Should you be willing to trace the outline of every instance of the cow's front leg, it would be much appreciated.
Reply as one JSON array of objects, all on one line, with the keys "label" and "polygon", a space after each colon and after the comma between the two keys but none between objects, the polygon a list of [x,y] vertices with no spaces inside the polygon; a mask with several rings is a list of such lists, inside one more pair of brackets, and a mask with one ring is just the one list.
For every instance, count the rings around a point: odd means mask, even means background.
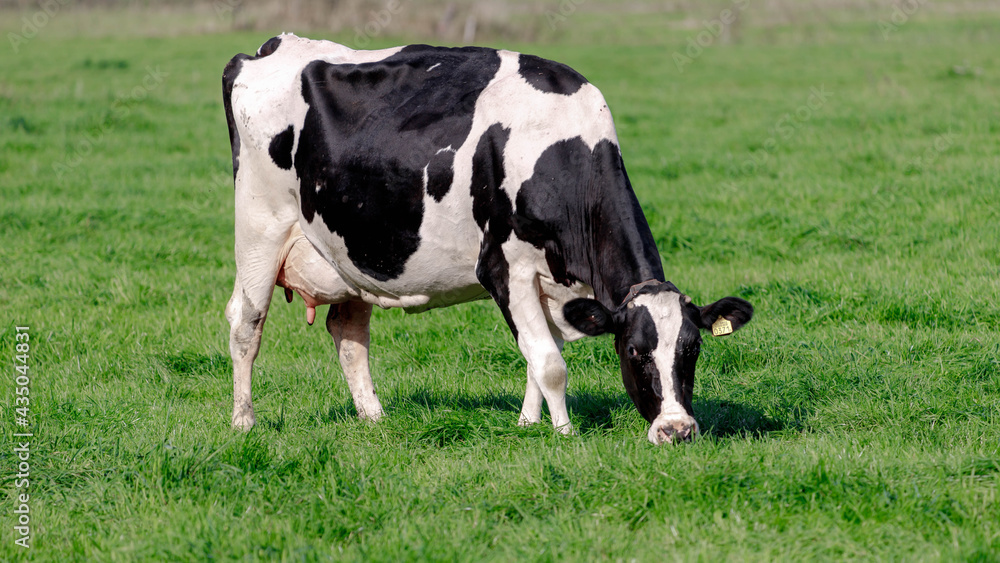
[{"label": "cow's front leg", "polygon": [[350,301],[331,305],[327,318],[326,325],[335,342],[338,352],[340,364],[352,395],[359,418],[374,421],[379,420],[383,414],[383,409],[375,392],[370,371],[369,360],[371,304],[358,301]]},{"label": "cow's front leg", "polygon": [[505,318],[527,363],[527,382],[525,400],[519,420],[520,425],[529,424],[540,420],[542,398],[548,404],[553,426],[562,433],[569,434],[573,431],[568,416],[565,397],[567,382],[566,365],[561,355],[561,340],[555,338],[550,331],[548,320],[543,309],[536,271],[532,264],[519,264],[515,261],[508,260],[507,256],[530,255],[536,250],[525,242],[511,241],[505,244],[507,252],[487,234],[477,267],[477,276],[483,286],[490,292]]},{"label": "cow's front leg", "polygon": [[526,389],[521,411],[518,422],[519,426],[526,426],[540,422],[543,397],[540,387],[532,376],[528,373],[527,378]]},{"label": "cow's front leg", "polygon": [[[543,394],[539,385],[533,376],[529,373],[527,376],[526,391],[518,424],[522,426],[527,426],[541,421],[541,411],[543,398]],[[563,342],[560,338],[553,334],[553,338],[560,351],[560,361]],[[565,365],[563,369],[565,373]]]},{"label": "cow's front leg", "polygon": [[[528,380],[534,382],[549,408],[553,426],[562,433],[569,434],[573,432],[566,405],[567,369],[558,346],[545,327],[540,331],[527,324],[519,324],[518,329],[518,345],[528,364]],[[529,382],[526,394],[526,402],[521,414],[522,420],[537,412],[540,420],[540,405],[536,407],[539,402],[533,395],[532,387]],[[511,315],[516,325],[521,315],[512,310]],[[515,305],[514,309],[521,308]],[[532,411],[526,412],[529,407]]]}]

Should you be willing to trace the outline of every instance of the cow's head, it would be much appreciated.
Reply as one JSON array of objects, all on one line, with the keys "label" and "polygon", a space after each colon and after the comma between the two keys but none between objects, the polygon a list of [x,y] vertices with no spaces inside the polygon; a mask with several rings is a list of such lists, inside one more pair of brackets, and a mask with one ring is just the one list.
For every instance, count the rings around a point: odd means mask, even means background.
[{"label": "cow's head", "polygon": [[703,307],[695,305],[670,282],[646,282],[633,287],[623,303],[615,310],[610,310],[594,299],[574,299],[564,306],[564,317],[578,330],[592,336],[607,333],[615,334],[615,346],[620,358],[623,380],[626,390],[642,416],[651,423],[647,436],[653,444],[691,439],[698,431],[698,425],[693,417],[692,398],[695,368],[701,345],[700,330],[711,330],[715,323],[718,333],[727,334],[740,328],[752,318],[753,308],[749,302],[735,297],[727,297]]}]

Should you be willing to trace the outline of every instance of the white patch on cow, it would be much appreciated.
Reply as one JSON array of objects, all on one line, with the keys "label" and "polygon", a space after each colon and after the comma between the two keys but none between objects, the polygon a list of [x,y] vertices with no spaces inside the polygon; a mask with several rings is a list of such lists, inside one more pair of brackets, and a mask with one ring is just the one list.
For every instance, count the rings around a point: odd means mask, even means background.
[{"label": "white patch on cow", "polygon": [[433,65],[427,69],[427,72],[429,72],[441,65],[441,63],[440,62]]},{"label": "white patch on cow", "polygon": [[444,152],[448,152],[455,153],[455,149],[453,149],[451,145],[448,146],[437,150],[435,154],[440,154]]},{"label": "white patch on cow", "polygon": [[428,174],[429,163],[423,167],[422,172],[422,188],[425,194],[427,191],[429,180],[429,172]]},{"label": "white patch on cow", "polygon": [[654,294],[642,294],[633,299],[630,305],[643,306],[648,310],[657,332],[657,346],[653,353],[654,362],[659,373],[662,392],[661,412],[651,424],[648,433],[648,439],[656,445],[663,441],[657,432],[664,428],[693,427],[693,431],[697,434],[697,423],[677,400],[673,376],[676,359],[677,344],[684,318],[682,311],[681,295],[674,292],[662,292]]}]

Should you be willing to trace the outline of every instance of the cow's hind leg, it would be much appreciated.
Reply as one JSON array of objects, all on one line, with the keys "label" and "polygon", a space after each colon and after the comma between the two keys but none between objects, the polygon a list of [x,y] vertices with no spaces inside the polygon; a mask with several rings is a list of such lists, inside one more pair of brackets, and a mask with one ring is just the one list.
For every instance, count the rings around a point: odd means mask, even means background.
[{"label": "cow's hind leg", "polygon": [[262,334],[281,258],[282,246],[260,243],[251,250],[243,251],[254,256],[254,260],[238,260],[237,277],[232,296],[226,309],[227,319],[230,323],[230,352],[233,364],[234,402],[232,417],[232,427],[248,431],[255,423],[251,386],[252,380],[252,367],[260,349]]},{"label": "cow's hind leg", "polygon": [[252,403],[251,384],[251,373],[253,363],[259,351],[261,337],[268,304],[253,301],[251,297],[245,293],[238,275],[232,296],[226,308],[226,317],[230,324],[230,334],[229,345],[233,366],[233,393],[234,405],[232,415],[232,428],[248,430],[255,425],[255,417]]},{"label": "cow's hind leg", "polygon": [[374,421],[379,420],[383,414],[383,409],[375,392],[370,371],[369,360],[371,304],[353,300],[331,305],[326,322],[327,329],[335,341],[340,363],[354,401],[359,418]]},{"label": "cow's hind leg", "polygon": [[[237,270],[233,294],[226,308],[226,317],[230,324],[230,352],[233,364],[234,396],[232,423],[233,428],[247,430],[254,426],[255,420],[251,391],[252,367],[260,348],[262,332],[279,270],[287,252],[290,232],[297,219],[295,202],[270,201],[258,194],[250,193],[252,187],[241,171],[237,181],[235,254]],[[266,224],[262,224],[259,217],[268,217]]]}]

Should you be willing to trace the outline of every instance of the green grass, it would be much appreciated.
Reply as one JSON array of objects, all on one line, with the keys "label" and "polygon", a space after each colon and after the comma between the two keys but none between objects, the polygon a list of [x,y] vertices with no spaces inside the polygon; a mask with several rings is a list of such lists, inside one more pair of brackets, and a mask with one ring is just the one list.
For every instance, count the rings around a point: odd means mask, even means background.
[{"label": "green grass", "polygon": [[[980,15],[977,20],[914,18],[884,41],[873,21],[746,29],[742,43],[711,46],[679,73],[670,55],[684,48],[687,31],[650,32],[587,42],[569,28],[563,40],[540,45],[506,45],[570,63],[603,90],[615,115],[626,164],[657,241],[669,279],[700,302],[732,294],[754,302],[755,320],[732,338],[705,340],[693,404],[704,435],[694,443],[656,449],[645,440],[645,424],[625,395],[608,338],[568,344],[570,415],[580,435],[560,437],[546,424],[516,428],[526,366],[494,305],[485,301],[413,316],[378,310],[373,321],[373,370],[388,418],[376,426],[358,422],[326,331],[304,324],[304,306],[275,299],[253,383],[259,425],[248,436],[230,431],[231,368],[223,309],[233,286],[233,204],[228,140],[220,96],[220,71],[233,53],[254,51],[268,33],[152,38],[77,38],[43,34],[0,59],[0,347],[6,367],[0,381],[1,559],[46,561],[373,560],[996,560],[1000,551],[1000,185],[1000,62],[994,57],[999,19]],[[13,545],[14,469],[14,326],[31,326],[31,550]],[[832,96],[802,120],[794,117],[816,87]],[[787,113],[793,130],[772,131]]]}]

